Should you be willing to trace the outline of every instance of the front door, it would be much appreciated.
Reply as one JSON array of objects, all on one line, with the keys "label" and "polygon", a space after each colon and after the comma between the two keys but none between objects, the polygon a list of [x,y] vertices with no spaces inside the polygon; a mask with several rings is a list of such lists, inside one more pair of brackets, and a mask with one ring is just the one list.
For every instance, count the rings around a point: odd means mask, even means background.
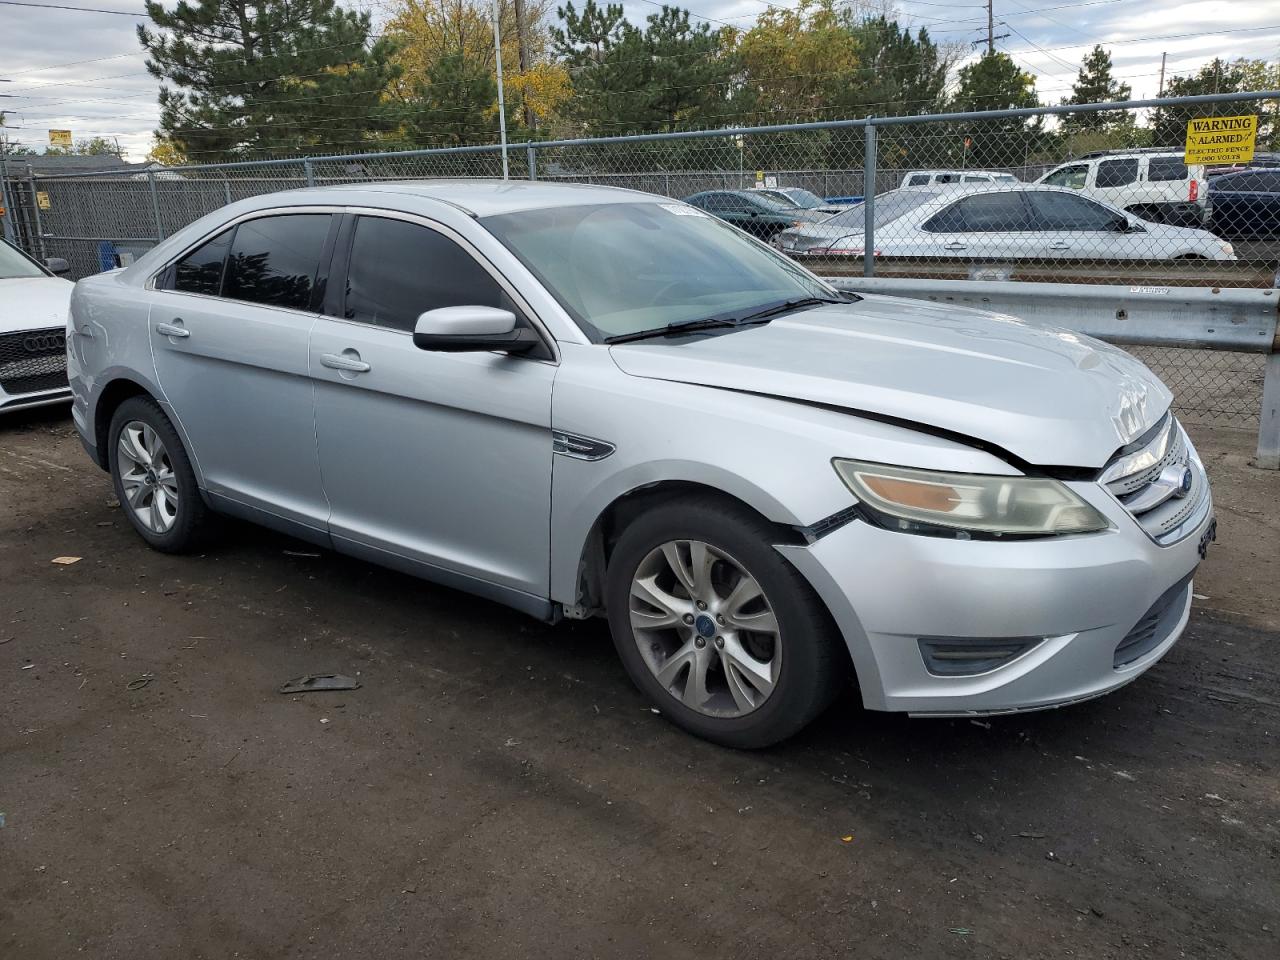
[{"label": "front door", "polygon": [[551,399],[555,365],[538,359],[487,352],[457,353],[426,352],[413,346],[412,329],[419,313],[443,306],[482,305],[516,308],[496,279],[474,255],[444,231],[417,222],[378,216],[349,217],[339,238],[334,277],[346,261],[346,285],[330,303],[334,316],[319,319],[311,338],[310,365],[315,384],[316,428],[324,488],[331,504],[330,533],[339,548],[385,562],[399,557],[416,571],[474,590],[486,583],[531,601],[548,595],[552,452]]},{"label": "front door", "polygon": [[320,481],[313,425],[312,388],[307,366],[307,342],[313,326],[334,217],[326,212],[269,216],[242,222],[188,254],[161,277],[150,311],[150,335],[159,383],[185,435],[209,493],[323,533],[328,511]]}]

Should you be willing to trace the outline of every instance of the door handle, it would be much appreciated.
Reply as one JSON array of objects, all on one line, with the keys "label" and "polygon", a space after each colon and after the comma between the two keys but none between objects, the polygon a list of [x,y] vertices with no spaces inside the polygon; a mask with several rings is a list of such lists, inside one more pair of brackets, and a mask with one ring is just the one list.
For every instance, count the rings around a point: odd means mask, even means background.
[{"label": "door handle", "polygon": [[1071,248],[1070,242],[1058,241],[1049,245],[1049,249],[1054,250],[1066,250]]},{"label": "door handle", "polygon": [[189,330],[182,326],[180,318],[175,318],[174,323],[161,322],[156,325],[156,332],[162,335],[175,338],[186,338],[191,335]]},{"label": "door handle", "polygon": [[336,370],[360,373],[367,372],[371,369],[371,365],[367,362],[360,360],[359,355],[351,350],[351,355],[329,354],[322,354],[320,359],[323,366]]},{"label": "door handle", "polygon": [[966,244],[957,241],[953,241],[944,245],[944,249],[951,250],[961,250],[966,249]]}]

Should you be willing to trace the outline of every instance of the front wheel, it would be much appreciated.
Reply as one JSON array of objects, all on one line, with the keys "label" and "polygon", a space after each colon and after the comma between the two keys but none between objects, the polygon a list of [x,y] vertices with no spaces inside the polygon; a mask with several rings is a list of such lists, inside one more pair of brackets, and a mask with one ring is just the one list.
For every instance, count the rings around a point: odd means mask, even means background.
[{"label": "front wheel", "polygon": [[778,537],[769,525],[744,510],[713,496],[659,506],[629,524],[616,544],[607,571],[607,606],[614,643],[631,679],[673,721],[693,734],[729,747],[754,748],[768,746],[796,733],[829,705],[848,675],[848,654],[824,606],[801,576],[771,545]]}]

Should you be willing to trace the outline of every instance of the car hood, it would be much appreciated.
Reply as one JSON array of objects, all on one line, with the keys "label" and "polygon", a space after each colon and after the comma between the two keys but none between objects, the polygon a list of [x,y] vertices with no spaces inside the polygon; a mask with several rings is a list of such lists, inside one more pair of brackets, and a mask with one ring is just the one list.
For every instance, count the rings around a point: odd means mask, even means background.
[{"label": "car hood", "polygon": [[1119,448],[1141,435],[1165,413],[1171,403],[1171,393],[1141,362],[1117,348],[1070,331],[999,314],[890,297],[867,296],[859,302],[818,307],[775,319],[771,323],[715,335],[614,345],[611,349],[616,364],[627,374],[822,404],[945,430],[995,446],[1028,463],[1043,466],[1102,467]]},{"label": "car hood", "polygon": [[74,286],[72,282],[58,278],[46,277],[0,279],[0,334],[51,327],[66,327],[70,297]]}]

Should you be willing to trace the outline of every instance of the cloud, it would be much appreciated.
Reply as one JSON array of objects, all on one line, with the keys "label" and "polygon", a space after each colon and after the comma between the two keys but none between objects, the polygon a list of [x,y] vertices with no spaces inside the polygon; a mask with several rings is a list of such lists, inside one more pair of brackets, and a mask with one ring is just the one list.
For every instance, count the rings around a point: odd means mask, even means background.
[{"label": "cloud", "polygon": [[[1137,98],[1156,95],[1161,52],[1168,53],[1167,76],[1192,72],[1215,56],[1276,59],[1280,54],[1280,11],[1270,4],[1220,0],[1185,0],[1172,6],[1153,0],[996,0],[997,32],[1011,34],[998,44],[1035,76],[1043,102],[1056,103],[1069,93],[1077,65],[1095,42],[1110,47],[1118,78],[1130,83]],[[5,118],[13,139],[39,148],[47,142],[47,129],[71,129],[76,138],[116,137],[131,159],[141,159],[149,149],[159,113],[156,101],[157,81],[146,73],[134,30],[140,18],[27,7],[3,7],[0,49],[1,76],[13,82],[0,84],[0,108],[13,112]],[[916,28],[927,27],[935,40],[971,51],[970,42],[985,38],[985,10],[980,0],[901,0],[896,4],[901,21]],[[689,0],[697,14],[718,27],[728,23],[744,29],[769,4],[764,0]],[[658,10],[659,1],[625,0],[627,15],[636,23]],[[138,0],[94,0],[92,6],[133,13],[139,9]],[[358,0],[357,5],[374,11],[375,21],[385,19],[387,3],[377,0]],[[877,0],[863,0],[862,8],[879,9],[885,5]],[[1175,39],[1146,39],[1187,33]],[[1213,29],[1237,31],[1214,35]]]}]

